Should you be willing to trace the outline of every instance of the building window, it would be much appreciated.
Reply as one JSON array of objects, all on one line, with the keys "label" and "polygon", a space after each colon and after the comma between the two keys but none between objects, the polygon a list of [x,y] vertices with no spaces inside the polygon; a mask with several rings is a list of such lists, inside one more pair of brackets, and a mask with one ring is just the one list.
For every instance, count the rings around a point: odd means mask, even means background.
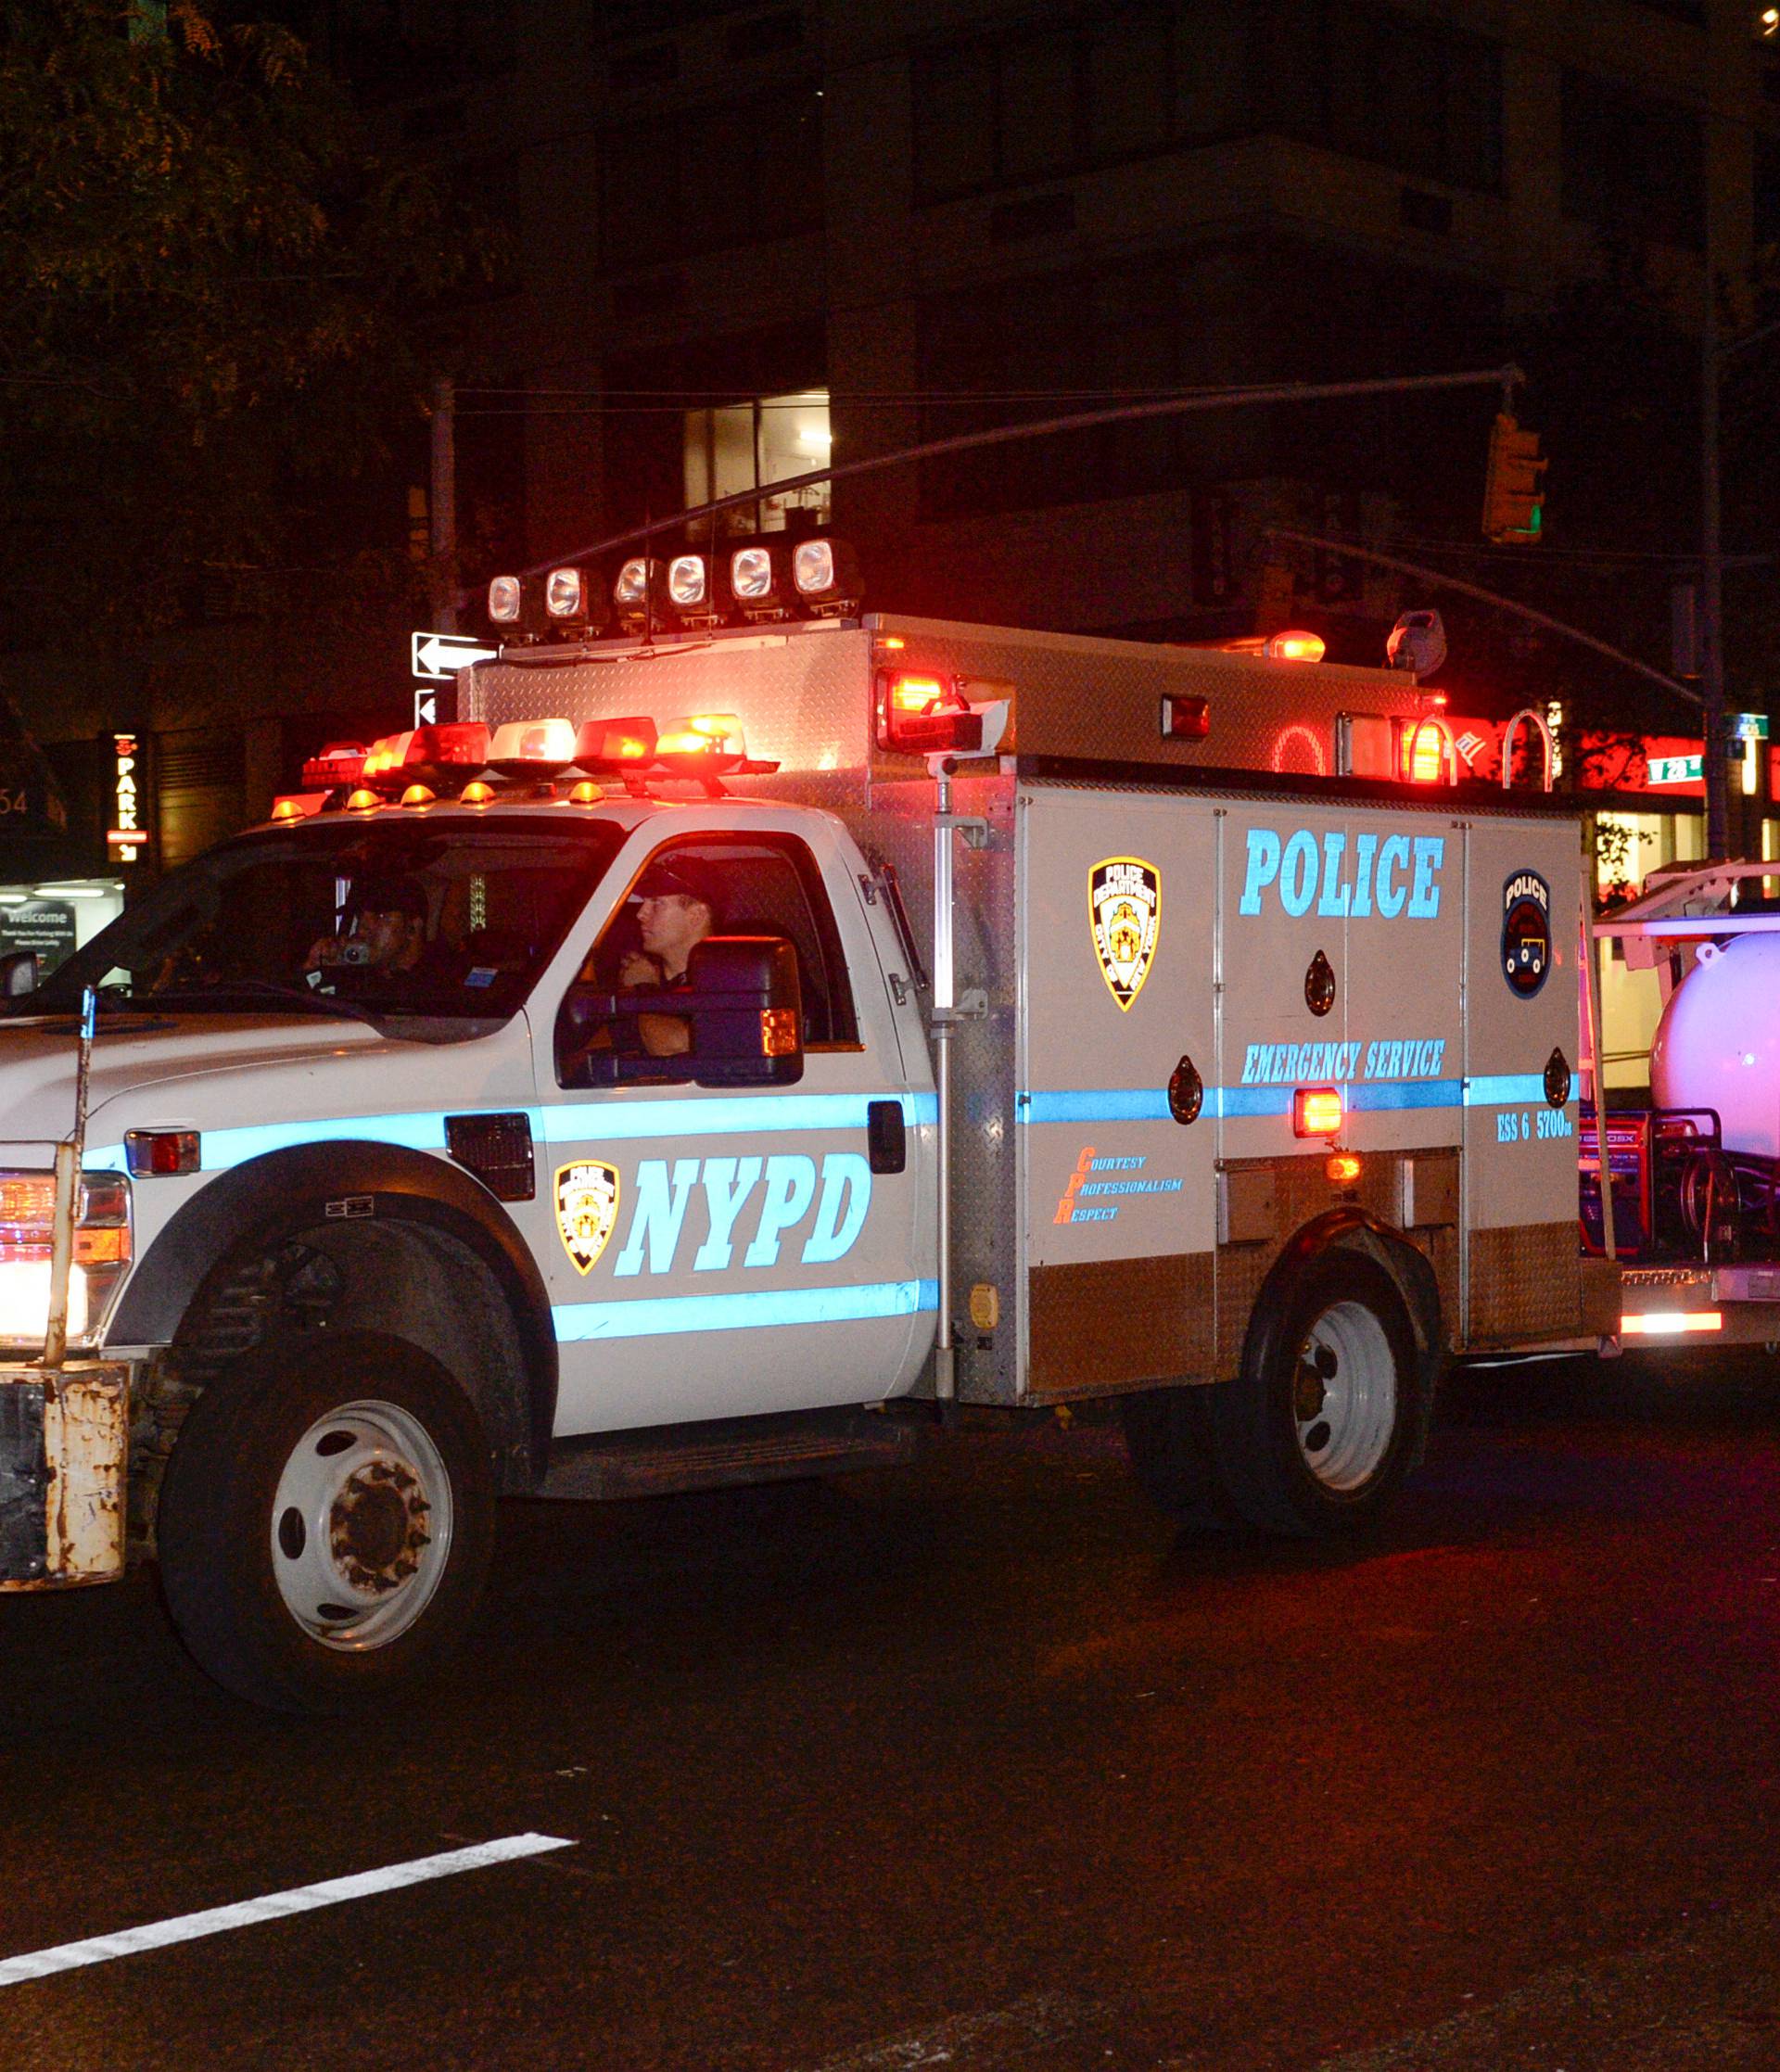
[{"label": "building window", "polygon": [[1610,235],[1660,241],[1697,252],[1705,243],[1704,138],[1700,117],[1678,104],[1643,95],[1595,75],[1567,70],[1562,85],[1562,205],[1565,215]]},{"label": "building window", "polygon": [[666,112],[606,126],[602,138],[603,191],[601,219],[604,266],[608,273],[674,261],[701,253],[798,235],[820,227],[822,214],[821,96],[814,86],[805,85],[743,102]]},{"label": "building window", "polygon": [[1344,0],[1259,0],[1251,59],[1254,113],[1261,125],[1345,155],[1385,164],[1404,172],[1483,191],[1499,190],[1502,180],[1502,83],[1500,49],[1494,43],[1429,21]]},{"label": "building window", "polygon": [[810,389],[688,411],[685,414],[685,503],[688,508],[749,490],[760,491],[755,503],[726,515],[723,527],[730,532],[785,530],[794,511],[800,525],[826,524],[831,507],[830,484],[823,482],[795,490],[774,492],[772,486],[823,464],[832,451],[828,390]]},{"label": "building window", "polygon": [[1242,125],[1242,26],[1238,9],[1205,12],[1149,4],[1111,8],[1093,19],[1032,34],[957,44],[922,52],[914,62],[914,182],[917,201],[931,203],[998,185],[1035,183],[1229,133]]}]

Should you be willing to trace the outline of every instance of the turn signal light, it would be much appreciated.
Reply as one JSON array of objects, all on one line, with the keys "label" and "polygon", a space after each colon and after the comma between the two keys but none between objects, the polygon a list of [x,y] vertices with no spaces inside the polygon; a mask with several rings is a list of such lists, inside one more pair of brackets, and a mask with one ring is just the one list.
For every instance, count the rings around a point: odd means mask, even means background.
[{"label": "turn signal light", "polygon": [[798,1048],[797,1013],[795,1009],[782,1007],[761,1010],[761,1055],[773,1058],[795,1055]]},{"label": "turn signal light", "polygon": [[1292,1114],[1294,1133],[1298,1138],[1329,1137],[1340,1132],[1343,1120],[1343,1106],[1340,1091],[1332,1086],[1295,1089]]},{"label": "turn signal light", "polygon": [[1326,1176],[1329,1182],[1338,1185],[1349,1185],[1357,1181],[1361,1176],[1362,1163],[1358,1155],[1347,1151],[1330,1154],[1326,1163]]}]

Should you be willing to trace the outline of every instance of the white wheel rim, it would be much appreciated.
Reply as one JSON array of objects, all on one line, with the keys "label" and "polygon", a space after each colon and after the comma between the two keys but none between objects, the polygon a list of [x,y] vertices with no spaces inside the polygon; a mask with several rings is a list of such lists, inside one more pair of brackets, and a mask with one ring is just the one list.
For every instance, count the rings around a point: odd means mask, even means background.
[{"label": "white wheel rim", "polygon": [[1298,1444],[1306,1466],[1320,1484],[1336,1494],[1349,1494],[1362,1487],[1377,1471],[1388,1453],[1397,1420],[1396,1364],[1388,1334],[1373,1310],[1359,1301],[1334,1303],[1316,1318],[1300,1347],[1293,1379],[1293,1406]]},{"label": "white wheel rim", "polygon": [[410,1413],[386,1401],[349,1402],[311,1426],[292,1451],[279,1478],[271,1518],[271,1556],[276,1585],[286,1608],[308,1637],[337,1652],[362,1652],[387,1646],[410,1629],[431,1601],[449,1563],[453,1524],[451,1487],[442,1456],[427,1431]]}]

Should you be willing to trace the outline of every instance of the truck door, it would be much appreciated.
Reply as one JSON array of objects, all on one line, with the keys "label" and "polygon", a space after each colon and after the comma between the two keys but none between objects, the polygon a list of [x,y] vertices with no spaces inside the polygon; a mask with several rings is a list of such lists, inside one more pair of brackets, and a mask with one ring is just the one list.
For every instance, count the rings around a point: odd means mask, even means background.
[{"label": "truck door", "polygon": [[765,826],[636,837],[616,869],[628,889],[595,940],[580,945],[575,980],[608,990],[660,982],[662,927],[643,899],[678,900],[677,922],[711,934],[778,935],[795,946],[802,998],[804,1062],[795,1087],[734,1089],[698,1086],[695,1061],[671,1053],[687,1024],[645,1017],[642,1040],[662,1060],[619,1086],[593,1084],[584,1042],[562,1015],[535,1028],[543,1129],[534,1240],[549,1286],[561,1352],[560,1434],[876,1401],[912,1384],[931,1337],[936,1301],[934,1262],[919,1257],[917,1124],[928,1116],[904,1074],[885,983],[846,854],[823,826],[796,832]]}]

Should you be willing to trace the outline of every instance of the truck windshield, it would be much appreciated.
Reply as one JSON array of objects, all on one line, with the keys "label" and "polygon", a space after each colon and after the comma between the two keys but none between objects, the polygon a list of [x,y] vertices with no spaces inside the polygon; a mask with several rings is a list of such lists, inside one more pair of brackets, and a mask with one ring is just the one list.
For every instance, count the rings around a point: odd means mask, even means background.
[{"label": "truck windshield", "polygon": [[344,1014],[373,1020],[397,1016],[484,1022],[509,1018],[561,941],[622,842],[622,830],[595,822],[553,827],[480,820],[472,824],[338,823],[250,835],[224,845],[172,874],[60,967],[41,990],[11,1003],[16,1013],[77,1008],[83,986],[97,986],[102,1006],[152,1007],[156,1011]]}]

